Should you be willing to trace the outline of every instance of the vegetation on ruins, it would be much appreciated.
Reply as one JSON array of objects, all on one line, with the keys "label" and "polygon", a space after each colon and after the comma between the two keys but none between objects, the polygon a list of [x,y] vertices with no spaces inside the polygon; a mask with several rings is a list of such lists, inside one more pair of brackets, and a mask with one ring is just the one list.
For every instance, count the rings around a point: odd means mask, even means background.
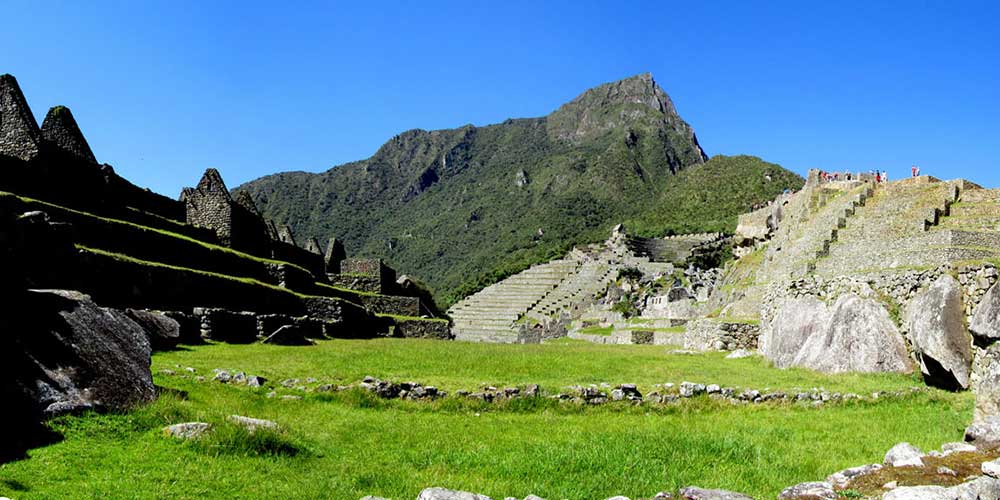
[{"label": "vegetation on ruins", "polygon": [[547,117],[511,120],[494,125],[433,131],[412,130],[392,138],[369,159],[332,168],[321,174],[291,172],[267,176],[237,188],[249,191],[265,216],[292,226],[299,235],[321,238],[336,234],[354,254],[380,257],[424,280],[444,306],[486,286],[537,263],[561,256],[574,245],[603,241],[612,225],[625,221],[631,235],[652,236],[691,232],[734,232],[737,215],[785,190],[801,188],[802,178],[776,165],[748,156],[705,158],[689,126],[677,115],[669,99],[647,74],[591,89]]},{"label": "vegetation on ruins", "polygon": [[[538,494],[544,498],[604,498],[617,493],[637,497],[692,484],[741,490],[758,498],[773,498],[783,487],[801,481],[818,480],[843,467],[880,461],[885,449],[904,439],[926,449],[960,438],[973,396],[933,390],[874,402],[831,403],[819,408],[804,404],[730,405],[702,396],[674,405],[657,406],[616,403],[597,407],[526,398],[491,404],[450,396],[434,402],[383,400],[363,391],[313,392],[320,384],[354,384],[367,375],[432,384],[450,392],[492,384],[500,387],[536,383],[549,393],[564,390],[567,385],[632,382],[645,394],[656,384],[689,380],[738,386],[753,384],[778,390],[819,387],[840,392],[905,391],[922,383],[912,377],[896,375],[824,375],[800,369],[775,370],[760,358],[726,360],[721,354],[673,355],[653,346],[608,346],[571,342],[526,346],[397,340],[325,341],[312,348],[253,345],[204,345],[153,355],[155,382],[165,389],[157,402],[129,413],[59,418],[50,425],[66,437],[59,443],[30,451],[32,459],[0,465],[0,495],[15,498],[62,496],[69,487],[77,497],[295,497],[359,498],[369,494],[412,499],[420,489],[432,483],[494,496]],[[164,425],[194,421],[210,422],[216,431],[201,440],[182,442],[163,436]],[[244,370],[270,379],[260,390],[211,381],[213,368]],[[279,422],[281,430],[249,433],[226,422],[232,413]],[[295,378],[310,391],[284,388],[282,380]],[[281,395],[303,395],[303,400],[282,400]]]}]

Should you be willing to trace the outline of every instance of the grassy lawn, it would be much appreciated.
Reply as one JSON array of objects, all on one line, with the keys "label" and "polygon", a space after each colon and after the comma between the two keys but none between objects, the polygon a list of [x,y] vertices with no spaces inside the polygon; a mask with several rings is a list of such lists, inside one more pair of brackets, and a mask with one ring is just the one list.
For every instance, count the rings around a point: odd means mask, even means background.
[{"label": "grassy lawn", "polygon": [[[740,490],[760,498],[772,498],[786,485],[822,477],[848,466],[880,461],[887,448],[904,439],[927,449],[960,438],[971,413],[972,395],[932,391],[875,402],[851,402],[816,408],[800,405],[729,405],[702,397],[679,405],[635,407],[621,404],[584,407],[542,399],[522,399],[494,405],[450,398],[434,402],[382,401],[361,392],[305,393],[302,401],[265,397],[274,387],[258,389],[196,381],[176,365],[193,367],[210,378],[212,368],[235,368],[270,378],[269,387],[286,378],[316,377],[321,382],[354,382],[365,375],[435,384],[449,390],[472,389],[482,384],[510,385],[537,383],[552,393],[569,384],[634,382],[642,386],[688,380],[758,388],[816,388],[863,393],[916,386],[916,378],[901,376],[823,376],[804,371],[771,369],[760,359],[725,360],[720,355],[669,355],[664,347],[565,343],[537,346],[488,345],[390,339],[371,341],[326,341],[315,347],[238,346],[208,345],[154,356],[154,371],[171,368],[177,375],[156,375],[157,384],[175,391],[132,413],[61,418],[52,425],[66,437],[62,442],[32,451],[30,459],[0,466],[0,495],[15,498],[359,498],[370,493],[397,499],[414,499],[421,488],[434,485],[481,492],[496,498],[537,494],[545,498],[604,498],[617,494],[639,497],[694,484]],[[194,420],[210,422],[217,426],[216,437],[184,444],[161,435],[163,425]],[[280,434],[250,437],[223,422],[230,413],[270,419],[285,427]],[[277,386],[279,394],[294,392]]]}]

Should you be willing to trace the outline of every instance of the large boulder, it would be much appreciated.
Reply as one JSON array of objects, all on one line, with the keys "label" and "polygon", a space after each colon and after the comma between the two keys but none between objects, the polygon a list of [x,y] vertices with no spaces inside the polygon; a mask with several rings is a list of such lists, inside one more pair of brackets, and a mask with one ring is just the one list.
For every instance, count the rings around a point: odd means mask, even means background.
[{"label": "large boulder", "polygon": [[809,296],[803,298],[787,299],[780,303],[773,318],[763,327],[758,351],[780,368],[786,368],[792,366],[802,347],[809,338],[822,334],[829,324],[830,312],[827,306],[822,302],[814,297]]},{"label": "large boulder", "polygon": [[908,335],[912,345],[920,360],[921,370],[928,384],[951,390],[965,389],[969,387],[972,356],[972,339],[965,326],[965,317],[962,296],[962,286],[952,275],[944,274],[930,288],[915,298],[909,306],[907,315]]},{"label": "large boulder", "polygon": [[39,421],[47,417],[93,409],[121,410],[153,400],[155,392],[150,371],[150,344],[143,329],[123,311],[98,307],[86,295],[69,291],[31,291],[12,307],[0,336],[0,390],[4,403],[4,417],[7,425],[0,427],[0,450],[9,453],[36,444],[31,434]]},{"label": "large boulder", "polygon": [[829,325],[822,335],[815,335],[809,339],[794,364],[827,373],[863,372],[895,372],[908,373],[912,370],[904,340],[884,307],[872,299],[865,299],[853,294],[840,296],[834,305]]},{"label": "large boulder", "polygon": [[129,317],[143,328],[154,352],[171,350],[175,348],[181,339],[181,327],[178,321],[161,313],[147,310],[133,309],[127,309],[127,313]]},{"label": "large boulder", "polygon": [[969,327],[970,331],[975,335],[983,339],[996,340],[1000,339],[1000,283],[996,283],[986,294],[975,309]]}]

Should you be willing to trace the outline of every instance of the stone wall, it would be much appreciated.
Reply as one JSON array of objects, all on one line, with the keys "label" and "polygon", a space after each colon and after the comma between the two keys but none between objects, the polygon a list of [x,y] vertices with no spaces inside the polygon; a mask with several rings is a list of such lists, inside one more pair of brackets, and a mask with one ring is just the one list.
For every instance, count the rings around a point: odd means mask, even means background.
[{"label": "stone wall", "polygon": [[[232,276],[252,278],[265,283],[276,284],[282,283],[288,273],[295,269],[287,265],[272,265],[260,260],[250,259],[222,249],[215,249],[180,238],[128,224],[91,216],[41,203],[25,201],[12,195],[0,195],[0,212],[15,213],[44,210],[53,221],[71,223],[71,239],[81,245],[127,255],[142,260],[164,263],[192,269],[208,269],[218,273]],[[312,286],[311,275],[305,270],[297,269],[298,280],[292,284],[299,285],[304,280],[308,287]],[[299,290],[309,290],[302,286]]]},{"label": "stone wall", "polygon": [[312,273],[317,280],[326,277],[324,260],[323,256],[313,253],[289,243],[275,240],[271,240],[271,258],[273,259],[292,263],[308,270]]},{"label": "stone wall", "polygon": [[420,302],[418,298],[414,297],[391,296],[379,295],[361,295],[360,298],[363,306],[367,309],[375,313],[382,314],[388,314],[402,316],[411,316],[415,317],[420,315]]},{"label": "stone wall", "polygon": [[328,274],[328,279],[331,285],[352,290],[374,293],[386,293],[387,291],[382,289],[382,280],[376,276],[337,274]]},{"label": "stone wall", "polygon": [[453,338],[448,321],[434,320],[393,318],[393,336],[407,338],[423,338],[443,340],[450,340]]},{"label": "stone wall", "polygon": [[186,188],[182,193],[181,201],[186,205],[186,222],[192,225],[213,230],[221,244],[228,246],[232,244],[232,209],[233,201],[217,169],[207,169],[196,188]]},{"label": "stone wall", "polygon": [[994,264],[987,263],[956,268],[946,265],[931,269],[875,272],[857,276],[843,276],[827,279],[816,276],[796,280],[789,283],[771,287],[765,295],[761,312],[762,323],[766,323],[773,316],[775,304],[781,299],[812,296],[828,302],[846,293],[853,293],[860,296],[866,296],[874,292],[882,302],[891,307],[904,310],[918,293],[929,286],[943,274],[954,274],[963,286],[963,295],[962,299],[966,316],[971,319],[974,310],[988,290],[997,282],[1000,274]]},{"label": "stone wall", "polygon": [[81,251],[72,266],[72,270],[60,276],[51,286],[81,290],[93,296],[98,303],[121,307],[137,307],[161,310],[186,311],[195,306],[211,307],[241,310],[251,303],[257,312],[268,312],[300,315],[306,312],[301,299],[293,293],[277,288],[267,287],[243,281],[202,272],[139,263],[91,252]]},{"label": "stone wall", "polygon": [[740,349],[753,350],[757,349],[760,332],[760,326],[756,324],[737,322],[727,322],[723,320],[711,319],[701,319],[688,323],[684,338],[684,348],[695,350],[721,350],[730,351]]},{"label": "stone wall", "polygon": [[50,146],[61,149],[67,153],[89,163],[98,163],[88,143],[84,137],[71,111],[66,106],[57,106],[50,109],[44,120],[40,130],[43,140]]},{"label": "stone wall", "polygon": [[256,315],[256,328],[257,338],[264,339],[274,334],[280,328],[284,326],[295,326],[304,337],[312,339],[321,339],[325,337],[324,332],[324,322],[308,317],[294,317],[287,315],[266,314],[262,315]]},{"label": "stone wall", "polygon": [[37,123],[16,80],[11,74],[0,75],[0,155],[5,155],[27,161],[36,157],[40,153],[41,135]]},{"label": "stone wall", "polygon": [[352,258],[341,261],[341,274],[347,275],[364,276],[373,278],[377,278],[380,284],[381,290],[392,290],[396,281],[396,271],[387,265],[380,259],[362,259]]},{"label": "stone wall", "polygon": [[200,321],[201,336],[203,339],[237,344],[246,343],[252,343],[257,341],[257,318],[253,312],[239,312],[213,308],[194,308],[193,313]]}]

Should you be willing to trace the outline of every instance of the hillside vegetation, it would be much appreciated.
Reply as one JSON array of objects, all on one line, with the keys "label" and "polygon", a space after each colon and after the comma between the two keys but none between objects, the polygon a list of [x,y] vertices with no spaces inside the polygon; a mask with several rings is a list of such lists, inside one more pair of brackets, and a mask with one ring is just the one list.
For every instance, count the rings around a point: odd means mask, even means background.
[{"label": "hillside vegetation", "polygon": [[[511,120],[495,125],[434,131],[412,130],[394,137],[369,159],[336,167],[320,174],[297,172],[274,174],[237,188],[250,192],[265,216],[290,225],[301,238],[342,238],[351,255],[382,257],[397,268],[426,282],[442,304],[448,304],[488,282],[561,254],[575,244],[604,240],[613,224],[633,220],[641,233],[733,231],[737,214],[789,187],[798,188],[803,180],[778,166],[750,157],[717,157],[708,162],[690,126],[680,118],[666,93],[647,74],[592,88],[547,117]],[[764,173],[770,173],[772,182],[765,182]]]}]

